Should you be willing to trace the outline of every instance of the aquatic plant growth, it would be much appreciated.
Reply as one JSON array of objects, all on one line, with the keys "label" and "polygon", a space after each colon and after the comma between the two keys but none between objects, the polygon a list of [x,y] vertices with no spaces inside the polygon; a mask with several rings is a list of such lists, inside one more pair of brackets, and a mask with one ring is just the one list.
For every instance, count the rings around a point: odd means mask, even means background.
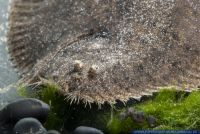
[{"label": "aquatic plant growth", "polygon": [[[45,102],[50,105],[51,110],[48,116],[48,118],[46,124],[47,128],[53,128],[57,129],[61,127],[62,126],[64,114],[65,112],[63,111],[67,105],[67,103],[65,103],[65,99],[64,96],[59,96],[58,87],[53,82],[49,81],[45,81],[43,85],[38,88],[39,87],[32,89],[34,90],[28,90],[25,86],[21,85],[19,86],[17,92],[18,90],[19,95],[23,96],[24,97],[37,98]],[[48,83],[45,83],[46,82]],[[60,115],[57,115],[58,114]]]},{"label": "aquatic plant growth", "polygon": [[[37,90],[37,94],[32,96],[40,99],[44,101],[50,105],[51,109],[48,119],[45,125],[49,130],[53,128],[59,130],[72,129],[79,125],[86,125],[98,128],[105,132],[114,134],[123,133],[127,133],[132,130],[145,129],[162,130],[195,129],[200,129],[200,100],[199,102],[200,95],[200,91],[195,91],[191,93],[186,92],[182,91],[178,91],[174,88],[162,88],[161,92],[160,92],[152,98],[143,102],[139,102],[130,106],[126,108],[118,108],[115,106],[112,107],[108,106],[102,106],[102,109],[98,109],[97,105],[91,105],[92,107],[90,109],[89,105],[85,108],[83,104],[78,105],[76,104],[70,104],[60,92],[55,84],[45,84]],[[134,112],[130,110],[132,109],[138,114],[137,118],[132,118],[135,116],[129,116],[123,115],[123,113],[131,115]],[[24,88],[20,88],[18,93],[24,92]]]},{"label": "aquatic plant growth", "polygon": [[[139,111],[142,111],[146,115],[145,120],[143,123],[137,123],[132,120],[130,116],[129,118],[122,120],[120,120],[120,114],[118,111],[115,115],[113,119],[109,125],[108,128],[110,132],[119,133],[123,132],[126,133],[134,129],[141,129],[162,130],[178,130],[199,129],[200,127],[200,91],[195,91],[190,94],[187,92],[180,92],[182,91],[176,92],[178,91],[174,88],[168,89],[163,88],[161,92],[159,92],[157,96],[151,100],[137,104],[137,105],[133,106],[133,108]],[[156,126],[154,127],[150,127],[147,118],[148,116],[152,116],[155,117],[156,121]]]}]

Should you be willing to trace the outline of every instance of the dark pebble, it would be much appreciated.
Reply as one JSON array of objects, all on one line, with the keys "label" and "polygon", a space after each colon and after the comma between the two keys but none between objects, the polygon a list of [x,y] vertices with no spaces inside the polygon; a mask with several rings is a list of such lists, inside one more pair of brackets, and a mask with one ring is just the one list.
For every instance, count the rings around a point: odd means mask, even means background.
[{"label": "dark pebble", "polygon": [[127,118],[127,114],[125,112],[121,112],[119,115],[119,119],[121,120],[125,120]]},{"label": "dark pebble", "polygon": [[15,125],[13,130],[14,134],[47,134],[47,131],[46,130],[38,120],[33,118],[26,118],[22,119],[15,124],[17,125]]},{"label": "dark pebble", "polygon": [[152,116],[148,116],[147,119],[147,120],[149,127],[156,127],[157,119],[156,118]]},{"label": "dark pebble", "polygon": [[132,116],[132,120],[137,123],[144,123],[146,121],[145,114],[142,112],[135,112]]},{"label": "dark pebble", "polygon": [[54,130],[49,130],[47,134],[60,134],[58,131]]},{"label": "dark pebble", "polygon": [[78,127],[74,130],[73,134],[103,134],[103,132],[95,128],[83,126],[79,126],[81,127]]},{"label": "dark pebble", "polygon": [[12,134],[14,132],[12,130],[14,126],[13,124],[6,124],[4,125],[0,125],[0,134]]},{"label": "dark pebble", "polygon": [[28,117],[32,117],[37,119],[41,122],[43,123],[45,122],[48,115],[48,113],[50,109],[48,105],[41,101],[36,99],[22,99],[18,100],[9,104],[4,108],[0,111],[0,124],[14,124],[21,119]]},{"label": "dark pebble", "polygon": [[134,108],[128,108],[126,111],[127,115],[130,116],[134,114],[136,112]]},{"label": "dark pebble", "polygon": [[147,101],[151,99],[153,94],[151,95],[143,95],[141,98],[141,102],[143,102]]}]

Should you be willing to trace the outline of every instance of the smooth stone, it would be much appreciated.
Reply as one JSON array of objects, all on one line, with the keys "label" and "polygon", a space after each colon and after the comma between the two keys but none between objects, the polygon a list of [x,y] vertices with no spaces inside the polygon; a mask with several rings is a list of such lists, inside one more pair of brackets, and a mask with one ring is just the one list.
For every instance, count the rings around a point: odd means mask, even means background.
[{"label": "smooth stone", "polygon": [[60,134],[58,131],[54,130],[50,130],[46,133],[49,134]]},{"label": "smooth stone", "polygon": [[130,108],[127,109],[126,112],[128,116],[130,116],[134,114],[136,112],[135,109],[130,107]]},{"label": "smooth stone", "polygon": [[141,98],[141,102],[145,102],[149,100],[153,97],[153,92],[152,95],[143,95]]},{"label": "smooth stone", "polygon": [[38,120],[33,118],[26,118],[19,120],[14,127],[13,132],[15,134],[47,134],[47,131],[46,130]]},{"label": "smooth stone", "polygon": [[146,120],[144,112],[135,112],[132,116],[132,120],[137,123],[144,123]]},{"label": "smooth stone", "polygon": [[119,115],[119,118],[121,121],[126,119],[128,117],[126,113],[125,112],[121,112]]},{"label": "smooth stone", "polygon": [[148,116],[147,119],[148,125],[151,127],[156,127],[157,119],[156,118],[152,116]]},{"label": "smooth stone", "polygon": [[0,125],[0,134],[12,134],[13,133],[12,128],[13,130],[14,125],[10,124],[5,124],[7,125]]},{"label": "smooth stone", "polygon": [[28,98],[29,99],[21,99],[11,103],[4,107],[0,112],[0,124],[14,124],[21,119],[28,117],[32,117],[37,119],[41,122],[44,123],[46,121],[48,114],[48,113],[50,109],[48,105],[41,101],[40,100]]},{"label": "smooth stone", "polygon": [[95,128],[83,126],[81,126],[77,127],[74,131],[73,134],[103,134],[103,132]]}]

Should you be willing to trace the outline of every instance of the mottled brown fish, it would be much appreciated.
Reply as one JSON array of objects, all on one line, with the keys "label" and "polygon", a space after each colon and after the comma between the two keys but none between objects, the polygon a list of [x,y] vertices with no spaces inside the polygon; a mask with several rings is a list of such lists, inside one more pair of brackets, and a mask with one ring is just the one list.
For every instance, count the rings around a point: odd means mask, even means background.
[{"label": "mottled brown fish", "polygon": [[131,98],[137,98],[147,94],[151,94],[154,90],[158,90],[162,86],[172,86],[184,87],[188,89],[196,87],[200,82],[200,0],[13,0],[11,6],[11,11],[9,19],[8,46],[12,60],[21,73],[23,81],[31,84],[40,81],[40,77],[47,79],[53,79],[61,88],[65,95],[73,101],[81,100],[85,102],[102,104],[106,102],[113,104],[118,100],[125,102]]}]

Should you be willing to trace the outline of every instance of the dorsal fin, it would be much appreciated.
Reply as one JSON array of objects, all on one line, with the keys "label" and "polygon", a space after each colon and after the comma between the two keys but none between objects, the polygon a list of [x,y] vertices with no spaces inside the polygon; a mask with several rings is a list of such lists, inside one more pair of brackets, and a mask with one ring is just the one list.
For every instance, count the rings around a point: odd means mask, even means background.
[{"label": "dorsal fin", "polygon": [[41,11],[51,0],[47,2],[46,0],[13,0],[11,4],[11,9],[9,19],[8,41],[8,50],[12,61],[14,65],[18,69],[20,73],[24,73],[30,70],[32,67],[36,62],[38,60],[38,56],[35,56],[39,53],[38,52],[34,52],[34,49],[32,49],[37,42],[34,42],[32,38],[33,35],[32,35],[34,27],[35,18]]}]

